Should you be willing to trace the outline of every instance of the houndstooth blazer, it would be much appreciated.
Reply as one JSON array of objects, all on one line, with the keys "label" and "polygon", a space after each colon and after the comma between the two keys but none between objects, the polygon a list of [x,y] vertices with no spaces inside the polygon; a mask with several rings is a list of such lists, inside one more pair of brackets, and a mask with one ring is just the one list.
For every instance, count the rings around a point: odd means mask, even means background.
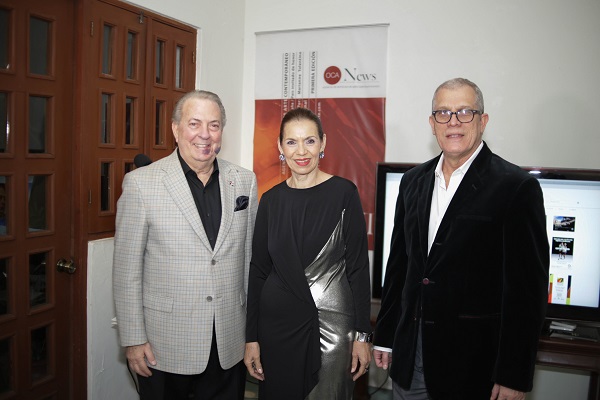
[{"label": "houndstooth blazer", "polygon": [[214,249],[210,245],[176,151],[169,156],[149,165],[126,174],[123,183],[123,192],[117,204],[115,243],[113,266],[113,288],[121,346],[129,346],[150,343],[157,361],[156,369],[179,374],[198,374],[205,370],[210,352],[214,319],[221,368],[228,369],[244,358],[245,339],[246,296],[252,237],[257,208],[257,185],[255,173],[218,158],[222,214],[221,223]]}]

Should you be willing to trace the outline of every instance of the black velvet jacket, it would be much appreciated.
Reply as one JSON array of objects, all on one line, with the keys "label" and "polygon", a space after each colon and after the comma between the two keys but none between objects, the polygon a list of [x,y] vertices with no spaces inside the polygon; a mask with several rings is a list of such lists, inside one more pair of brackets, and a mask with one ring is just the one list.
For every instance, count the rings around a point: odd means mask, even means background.
[{"label": "black velvet jacket", "polygon": [[439,156],[407,172],[401,181],[381,306],[375,332],[375,345],[393,348],[390,376],[402,387],[408,389],[411,383],[419,320],[422,324],[424,373],[427,387],[432,399],[488,399],[494,382],[519,391],[531,391],[539,333],[544,320],[547,298],[549,251],[542,191],[536,179],[514,165],[493,154],[486,143],[466,173],[444,216],[429,254],[427,250],[428,227],[435,170]]}]

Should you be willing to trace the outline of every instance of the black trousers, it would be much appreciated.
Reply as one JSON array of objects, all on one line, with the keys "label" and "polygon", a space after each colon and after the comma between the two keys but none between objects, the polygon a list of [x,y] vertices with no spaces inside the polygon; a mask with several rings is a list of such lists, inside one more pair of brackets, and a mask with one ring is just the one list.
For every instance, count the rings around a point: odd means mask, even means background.
[{"label": "black trousers", "polygon": [[151,369],[152,377],[142,377],[138,375],[138,382],[140,393],[140,400],[244,400],[246,368],[242,361],[231,368],[226,370],[222,369],[219,361],[215,334],[213,328],[213,335],[210,355],[207,367],[203,373],[194,375],[182,375]]}]

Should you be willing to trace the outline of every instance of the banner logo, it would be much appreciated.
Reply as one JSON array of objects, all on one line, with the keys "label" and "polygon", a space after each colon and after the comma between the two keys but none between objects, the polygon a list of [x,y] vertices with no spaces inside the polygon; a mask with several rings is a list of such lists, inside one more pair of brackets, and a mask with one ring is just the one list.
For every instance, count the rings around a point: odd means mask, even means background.
[{"label": "banner logo", "polygon": [[335,85],[341,82],[352,85],[353,88],[356,85],[362,86],[362,84],[374,83],[378,83],[377,76],[375,73],[362,73],[358,72],[357,68],[350,69],[348,68],[343,68],[343,72],[338,66],[329,66],[325,71],[323,76],[326,83],[330,85]]},{"label": "banner logo", "polygon": [[325,70],[324,74],[324,78],[327,83],[331,85],[335,85],[336,84],[340,81],[342,76],[341,72],[339,68],[335,66],[330,66]]}]

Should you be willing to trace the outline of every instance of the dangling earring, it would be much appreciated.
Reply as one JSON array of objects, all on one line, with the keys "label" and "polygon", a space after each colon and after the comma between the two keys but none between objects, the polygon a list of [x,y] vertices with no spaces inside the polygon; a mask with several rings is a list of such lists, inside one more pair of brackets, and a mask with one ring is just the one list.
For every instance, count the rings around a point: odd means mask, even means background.
[{"label": "dangling earring", "polygon": [[322,159],[325,157],[324,151],[321,151],[319,154],[319,158]]},{"label": "dangling earring", "polygon": [[285,159],[285,156],[281,153],[279,156],[279,160],[282,161],[286,160]]}]

